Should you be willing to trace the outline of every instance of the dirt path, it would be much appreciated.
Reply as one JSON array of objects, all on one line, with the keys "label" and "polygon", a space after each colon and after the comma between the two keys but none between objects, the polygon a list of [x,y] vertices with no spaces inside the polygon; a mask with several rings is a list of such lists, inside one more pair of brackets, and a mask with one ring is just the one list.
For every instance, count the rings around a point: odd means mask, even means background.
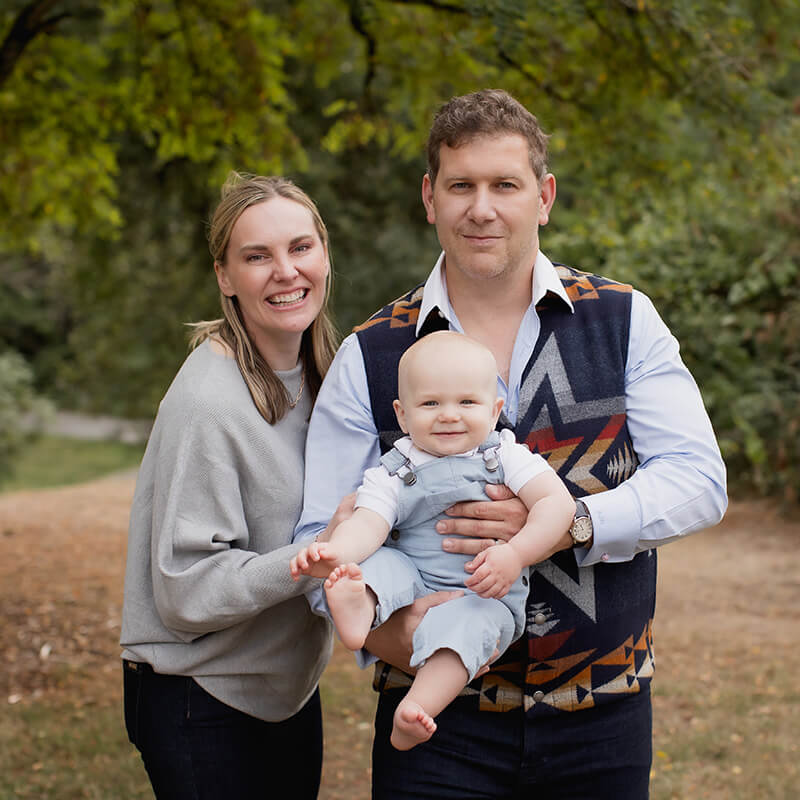
[{"label": "dirt path", "polygon": [[[661,550],[656,639],[658,663],[655,706],[658,756],[653,771],[663,776],[674,766],[682,739],[708,728],[712,738],[720,736],[734,762],[741,751],[740,773],[746,771],[753,744],[741,730],[751,715],[757,725],[759,713],[777,737],[785,734],[793,763],[797,764],[797,747],[790,733],[796,713],[800,685],[794,668],[800,637],[800,523],[779,518],[766,503],[733,503],[722,526]],[[75,487],[0,495],[0,702],[27,702],[50,693],[77,693],[120,703],[118,648],[127,519],[134,481],[128,476],[118,476]],[[373,702],[367,674],[357,672],[348,655],[338,650],[323,685],[331,706],[326,735],[325,800],[367,797],[368,748],[371,737],[369,714]],[[742,690],[754,699],[741,712],[743,722],[716,719]],[[793,697],[794,709],[769,698]],[[781,756],[771,746],[759,757]],[[729,797],[703,791],[697,797]]]}]

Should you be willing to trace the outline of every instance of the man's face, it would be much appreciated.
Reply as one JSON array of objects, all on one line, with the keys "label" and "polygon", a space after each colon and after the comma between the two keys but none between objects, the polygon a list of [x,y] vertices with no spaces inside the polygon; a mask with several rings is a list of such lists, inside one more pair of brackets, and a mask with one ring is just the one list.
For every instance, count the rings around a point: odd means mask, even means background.
[{"label": "man's face", "polygon": [[436,226],[438,237],[445,255],[448,284],[463,280],[481,282],[501,279],[519,282],[529,281],[538,250],[538,227],[547,223],[549,212],[555,198],[555,180],[552,175],[545,176],[540,187],[530,164],[526,139],[517,134],[504,134],[494,137],[478,137],[454,149],[442,144],[440,151],[440,167],[434,186],[427,175],[423,179],[422,194],[428,221]]}]

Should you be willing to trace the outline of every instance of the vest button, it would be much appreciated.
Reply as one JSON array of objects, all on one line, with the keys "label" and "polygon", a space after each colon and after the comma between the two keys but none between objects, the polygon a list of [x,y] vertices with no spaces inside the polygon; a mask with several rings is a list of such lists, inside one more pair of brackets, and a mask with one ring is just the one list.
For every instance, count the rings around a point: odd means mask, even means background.
[{"label": "vest button", "polygon": [[396,541],[400,538],[400,533],[397,529],[393,529],[390,534],[392,539]]},{"label": "vest button", "polygon": [[535,615],[534,620],[535,625],[542,625],[546,623],[547,619],[546,615],[540,612]]},{"label": "vest button", "polygon": [[541,702],[544,698],[545,697],[545,693],[543,691],[539,690],[540,691],[536,691],[533,695],[533,699],[535,703]]}]

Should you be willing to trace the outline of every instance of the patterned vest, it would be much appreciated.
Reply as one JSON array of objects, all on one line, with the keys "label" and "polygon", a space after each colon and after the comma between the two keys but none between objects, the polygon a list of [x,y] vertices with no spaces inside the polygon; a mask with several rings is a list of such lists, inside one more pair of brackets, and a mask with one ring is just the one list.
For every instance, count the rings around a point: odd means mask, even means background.
[{"label": "patterned vest", "polygon": [[[656,585],[656,551],[641,552],[632,561],[578,568],[572,550],[565,550],[531,569],[526,632],[495,664],[490,672],[470,684],[462,694],[472,697],[478,710],[506,711],[521,706],[534,715],[589,708],[648,688],[653,671],[652,626]],[[630,321],[631,287],[557,264],[557,272],[574,307],[574,314],[557,295],[549,294],[536,306],[542,329],[522,377],[517,423],[513,426],[501,416],[499,426],[513,428],[517,440],[545,457],[575,497],[612,489],[631,476],[638,464],[627,429],[624,379]],[[391,402],[397,395],[397,364],[403,351],[414,342],[423,288],[418,287],[375,314],[356,330],[363,355],[373,413],[384,453],[400,435]],[[378,690],[411,685],[409,676],[379,661],[373,683]],[[421,335],[448,324],[433,311],[422,327]]]}]

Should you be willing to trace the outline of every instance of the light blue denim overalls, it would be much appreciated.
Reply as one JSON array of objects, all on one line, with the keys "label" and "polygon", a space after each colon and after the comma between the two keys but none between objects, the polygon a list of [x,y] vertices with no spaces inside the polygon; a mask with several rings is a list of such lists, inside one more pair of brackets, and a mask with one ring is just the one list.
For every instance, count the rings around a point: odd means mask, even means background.
[{"label": "light blue denim overalls", "polygon": [[475,556],[447,553],[442,550],[442,536],[434,530],[435,522],[446,517],[443,511],[458,501],[486,500],[485,483],[504,483],[504,472],[498,456],[500,436],[494,431],[472,456],[450,456],[439,457],[414,467],[396,447],[384,455],[380,461],[391,475],[397,475],[404,481],[400,490],[396,526],[383,546],[361,564],[365,580],[378,598],[375,626],[381,624],[396,610],[433,591],[462,589],[466,595],[429,609],[418,626],[413,641],[412,667],[419,666],[438,649],[449,648],[458,654],[472,679],[479,668],[489,660],[496,646],[501,653],[524,631],[527,590],[527,568],[502,599],[482,598],[463,585],[468,575],[463,566]]}]

